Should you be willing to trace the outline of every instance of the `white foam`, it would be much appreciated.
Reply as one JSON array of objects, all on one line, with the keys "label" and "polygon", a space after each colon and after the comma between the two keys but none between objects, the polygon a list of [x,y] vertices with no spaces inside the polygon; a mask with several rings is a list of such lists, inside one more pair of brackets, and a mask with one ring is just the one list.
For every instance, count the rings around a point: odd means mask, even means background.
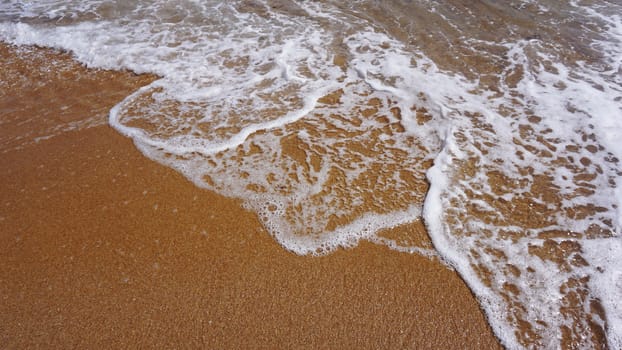
[{"label": "white foam", "polygon": [[[607,75],[581,63],[573,67],[566,67],[540,42],[531,40],[505,44],[512,64],[508,68],[508,73],[519,66],[525,74],[516,87],[506,87],[504,100],[493,99],[488,105],[493,109],[486,115],[486,104],[471,103],[473,109],[485,114],[486,120],[494,123],[495,135],[492,140],[512,139],[518,132],[518,121],[496,115],[495,110],[512,99],[523,105],[525,112],[544,117],[538,125],[532,125],[534,140],[524,139],[520,140],[537,150],[543,147],[535,138],[539,134],[555,140],[557,152],[564,154],[565,145],[580,147],[572,157],[590,159],[585,171],[605,174],[592,180],[598,190],[592,195],[583,196],[574,194],[578,187],[569,169],[553,167],[543,156],[523,151],[522,158],[512,157],[520,147],[510,144],[500,144],[486,149],[488,161],[480,158],[480,167],[500,170],[509,176],[525,177],[517,174],[518,169],[531,167],[534,174],[552,174],[561,194],[572,198],[563,201],[565,209],[593,204],[606,206],[609,211],[581,219],[560,214],[549,220],[553,224],[542,227],[502,226],[503,217],[486,208],[502,222],[492,225],[485,220],[469,219],[458,226],[447,224],[446,217],[449,207],[455,205],[450,199],[469,200],[471,204],[478,204],[465,194],[466,190],[478,193],[490,193],[485,172],[479,173],[472,182],[454,183],[458,167],[453,166],[456,160],[464,158],[462,147],[468,146],[467,154],[482,155],[481,149],[471,149],[468,142],[455,143],[458,132],[450,132],[445,139],[445,149],[435,158],[435,166],[428,172],[431,188],[424,204],[424,216],[436,247],[441,255],[458,270],[481,301],[496,333],[508,348],[521,348],[512,326],[507,323],[508,311],[504,301],[488,287],[483,285],[472,264],[477,263],[492,269],[492,289],[501,292],[506,281],[519,286],[520,294],[517,300],[523,305],[548,305],[546,309],[528,310],[521,316],[530,321],[534,330],[543,337],[542,346],[546,348],[559,347],[559,326],[573,327],[572,321],[561,315],[559,311],[564,302],[560,290],[570,279],[591,276],[591,296],[601,300],[607,311],[607,333],[609,344],[613,349],[620,345],[619,315],[608,294],[618,297],[620,290],[608,288],[616,277],[611,274],[620,263],[617,259],[607,258],[599,261],[596,256],[605,252],[601,248],[608,243],[617,248],[619,237],[595,240],[577,233],[587,231],[589,226],[595,223],[611,222],[612,233],[620,230],[620,188],[611,186],[612,181],[620,185],[619,169],[616,164],[607,162],[607,153],[594,154],[585,150],[587,141],[581,137],[594,133],[596,137],[592,142],[604,146],[607,151],[617,156],[621,143],[612,144],[612,135],[622,134],[619,123],[621,103],[619,82]],[[580,244],[591,263],[589,267],[564,272],[557,265],[530,255],[527,246],[540,247],[546,242],[538,234],[551,230],[568,230],[575,233],[567,238]],[[501,271],[507,262],[520,267],[522,273],[518,279]],[[518,241],[511,241],[498,236],[502,230],[505,234],[516,232]],[[485,249],[494,249],[503,253],[503,259],[486,254]],[[466,139],[475,140],[488,137],[476,130]],[[604,273],[596,272],[599,265],[608,267]],[[534,320],[545,320],[547,327],[536,324]],[[477,231],[488,232],[493,236],[477,235]],[[488,162],[496,159],[502,160],[501,165]],[[609,256],[617,253],[616,248],[611,248]],[[560,237],[555,244],[563,242]],[[533,272],[525,270],[528,265]],[[536,281],[546,281],[543,285]]]},{"label": "white foam", "polygon": [[444,142],[445,146],[435,159],[434,164],[427,172],[427,176],[430,183],[430,187],[424,203],[423,214],[428,231],[435,247],[444,261],[458,271],[474,293],[486,311],[491,327],[502,343],[509,348],[515,347],[518,342],[515,336],[513,326],[503,321],[504,309],[503,302],[499,302],[499,297],[493,294],[491,290],[484,285],[471,266],[471,261],[464,252],[466,247],[471,247],[473,243],[457,239],[451,234],[451,229],[445,222],[445,213],[449,204],[444,200],[447,196],[447,191],[451,188],[452,164],[456,158],[460,158],[461,153],[458,146],[452,138],[453,130],[447,129],[445,135]]},{"label": "white foam", "polygon": [[603,306],[606,311],[606,320],[609,346],[613,349],[618,349],[622,348],[622,306],[619,301],[622,300],[622,271],[619,269],[622,264],[622,239],[616,238],[589,240],[584,243],[583,247],[587,258],[594,270],[589,271],[590,277],[590,286],[593,291],[598,297]]}]

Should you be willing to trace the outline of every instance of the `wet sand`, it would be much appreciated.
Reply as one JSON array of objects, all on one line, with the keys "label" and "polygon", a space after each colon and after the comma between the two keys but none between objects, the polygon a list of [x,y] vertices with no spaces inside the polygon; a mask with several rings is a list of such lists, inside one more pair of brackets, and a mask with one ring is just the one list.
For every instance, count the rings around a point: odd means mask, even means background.
[{"label": "wet sand", "polygon": [[[127,73],[89,70],[73,62],[69,55],[42,49],[21,50],[0,44],[1,69],[0,114],[0,285],[0,348],[142,348],[163,347],[196,348],[404,348],[489,349],[500,348],[473,296],[457,274],[436,261],[413,254],[395,252],[383,246],[362,242],[358,247],[317,258],[296,256],[281,248],[262,227],[254,214],[241,209],[240,202],[197,188],[179,174],[144,157],[130,141],[106,125],[107,110],[133,90],[154,78]],[[416,231],[423,238],[421,223],[399,228],[395,233]],[[54,137],[34,139],[48,134],[55,129]]]}]

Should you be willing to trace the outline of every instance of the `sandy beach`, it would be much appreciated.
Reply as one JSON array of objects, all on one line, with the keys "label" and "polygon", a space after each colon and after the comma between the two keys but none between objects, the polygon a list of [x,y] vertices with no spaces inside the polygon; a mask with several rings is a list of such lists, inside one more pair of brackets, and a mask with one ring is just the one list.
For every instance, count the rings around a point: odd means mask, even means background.
[{"label": "sandy beach", "polygon": [[[353,249],[341,250],[323,257],[297,256],[285,250],[264,230],[254,214],[241,208],[241,202],[199,189],[175,171],[147,159],[126,139],[106,124],[108,110],[131,92],[155,78],[130,73],[90,70],[73,61],[69,54],[43,49],[11,47],[1,43],[0,98],[0,201],[0,347],[7,349],[44,348],[276,348],[344,349],[355,348],[394,349],[402,348],[489,349],[500,348],[474,297],[457,274],[437,261],[366,242]],[[421,222],[397,228],[395,234],[414,232],[428,246]]]}]

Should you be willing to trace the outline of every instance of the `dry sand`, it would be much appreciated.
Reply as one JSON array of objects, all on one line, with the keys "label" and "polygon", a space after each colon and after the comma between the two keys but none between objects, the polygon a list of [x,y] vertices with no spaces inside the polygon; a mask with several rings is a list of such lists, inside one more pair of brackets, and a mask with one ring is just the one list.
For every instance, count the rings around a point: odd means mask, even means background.
[{"label": "dry sand", "polygon": [[[395,348],[493,349],[499,346],[473,296],[457,274],[436,261],[365,242],[354,248],[317,258],[292,255],[276,243],[262,227],[254,214],[241,209],[240,202],[197,188],[179,174],[144,157],[131,142],[105,124],[107,110],[133,90],[154,78],[127,73],[89,70],[73,62],[69,55],[42,49],[0,46],[0,236],[0,348],[173,348]],[[423,232],[420,223],[399,229]],[[53,134],[57,135],[34,142],[34,138]]]}]

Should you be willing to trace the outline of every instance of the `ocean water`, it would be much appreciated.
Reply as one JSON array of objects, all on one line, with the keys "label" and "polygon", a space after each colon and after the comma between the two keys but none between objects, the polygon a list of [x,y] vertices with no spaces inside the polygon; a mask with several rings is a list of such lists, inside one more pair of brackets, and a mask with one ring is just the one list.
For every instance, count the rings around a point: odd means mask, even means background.
[{"label": "ocean water", "polygon": [[[283,247],[298,254],[322,255],[341,247],[354,247],[363,238],[403,251],[438,257],[459,272],[478,299],[497,337],[509,349],[529,348],[622,349],[622,149],[622,41],[622,3],[615,1],[435,1],[289,1],[285,0],[223,1],[122,1],[100,0],[68,1],[26,1],[0,0],[0,40],[20,45],[38,45],[66,49],[88,67],[155,73],[162,78],[126,97],[110,112],[109,125],[130,138],[146,156],[178,170],[200,187],[241,199],[246,207],[256,212],[264,226]],[[384,229],[423,219],[435,247],[434,251],[381,235]]]}]

